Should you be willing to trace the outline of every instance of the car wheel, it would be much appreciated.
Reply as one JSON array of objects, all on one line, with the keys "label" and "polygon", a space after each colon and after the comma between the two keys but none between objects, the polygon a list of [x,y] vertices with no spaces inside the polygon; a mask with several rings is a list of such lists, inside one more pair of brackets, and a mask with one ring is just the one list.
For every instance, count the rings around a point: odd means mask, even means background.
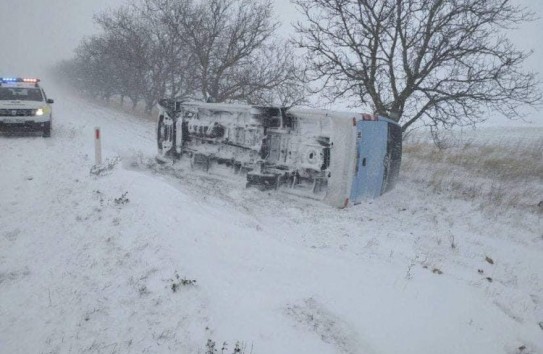
[{"label": "car wheel", "polygon": [[50,137],[51,135],[51,122],[45,122],[43,128],[43,137]]}]

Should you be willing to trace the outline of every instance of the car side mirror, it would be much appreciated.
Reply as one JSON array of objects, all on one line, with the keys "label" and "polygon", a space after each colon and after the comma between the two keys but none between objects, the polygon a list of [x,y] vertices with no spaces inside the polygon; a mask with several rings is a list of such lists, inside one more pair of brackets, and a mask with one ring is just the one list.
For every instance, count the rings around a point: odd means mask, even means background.
[{"label": "car side mirror", "polygon": [[54,100],[52,99],[48,99],[45,101],[49,104],[53,104],[54,102]]}]

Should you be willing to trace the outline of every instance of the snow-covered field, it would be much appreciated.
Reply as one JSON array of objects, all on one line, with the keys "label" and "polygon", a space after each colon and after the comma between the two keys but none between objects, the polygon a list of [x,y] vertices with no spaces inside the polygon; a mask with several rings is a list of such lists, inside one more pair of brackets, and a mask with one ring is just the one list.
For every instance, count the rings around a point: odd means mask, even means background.
[{"label": "snow-covered field", "polygon": [[[237,341],[244,353],[433,353],[543,353],[543,221],[540,214],[525,212],[494,213],[481,210],[478,204],[435,193],[405,178],[395,190],[379,199],[344,210],[287,195],[247,189],[238,180],[209,177],[177,167],[155,165],[154,123],[92,104],[52,87],[48,93],[56,100],[53,136],[50,140],[35,136],[0,136],[0,353],[208,353],[212,340],[218,353],[233,353]],[[93,127],[102,127],[104,154],[113,168],[99,175],[89,173],[94,163]]]}]

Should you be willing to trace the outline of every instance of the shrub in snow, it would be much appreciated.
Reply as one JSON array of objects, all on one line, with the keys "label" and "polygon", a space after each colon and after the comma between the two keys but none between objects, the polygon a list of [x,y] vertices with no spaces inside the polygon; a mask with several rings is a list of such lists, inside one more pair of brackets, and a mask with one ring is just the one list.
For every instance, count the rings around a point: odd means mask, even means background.
[{"label": "shrub in snow", "polygon": [[[242,342],[237,341],[232,351],[229,351],[227,342],[223,342],[222,348],[220,353],[223,354],[242,354],[247,353],[246,348],[247,350],[246,345]],[[206,349],[205,354],[214,354],[219,352],[216,348],[216,342],[209,338],[206,344]],[[250,354],[251,352],[252,354],[252,348],[251,350]]]},{"label": "shrub in snow", "polygon": [[210,339],[209,338],[206,344],[206,354],[213,354],[217,352],[217,349],[215,347],[216,343]]},{"label": "shrub in snow", "polygon": [[119,198],[115,198],[114,201],[115,204],[118,205],[123,205],[128,203],[129,201],[129,199],[125,196],[129,193],[128,192],[124,192]]},{"label": "shrub in snow", "polygon": [[172,283],[170,288],[171,288],[174,293],[181,287],[190,286],[196,286],[196,280],[186,279],[188,278],[181,278],[176,272],[175,275],[175,279],[169,279]]},{"label": "shrub in snow", "polygon": [[90,174],[98,176],[102,176],[107,174],[114,169],[117,164],[122,160],[118,156],[111,159],[106,159],[106,161],[101,164],[96,165],[92,166],[91,171],[90,169]]}]

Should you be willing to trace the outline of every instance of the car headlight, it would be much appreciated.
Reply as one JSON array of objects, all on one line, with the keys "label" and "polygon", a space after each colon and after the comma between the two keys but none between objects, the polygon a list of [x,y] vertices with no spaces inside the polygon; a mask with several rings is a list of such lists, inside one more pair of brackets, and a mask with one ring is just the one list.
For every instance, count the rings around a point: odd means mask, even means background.
[{"label": "car headlight", "polygon": [[43,108],[39,108],[34,111],[34,115],[38,116],[42,116],[49,113],[49,109],[46,107],[41,107]]}]

